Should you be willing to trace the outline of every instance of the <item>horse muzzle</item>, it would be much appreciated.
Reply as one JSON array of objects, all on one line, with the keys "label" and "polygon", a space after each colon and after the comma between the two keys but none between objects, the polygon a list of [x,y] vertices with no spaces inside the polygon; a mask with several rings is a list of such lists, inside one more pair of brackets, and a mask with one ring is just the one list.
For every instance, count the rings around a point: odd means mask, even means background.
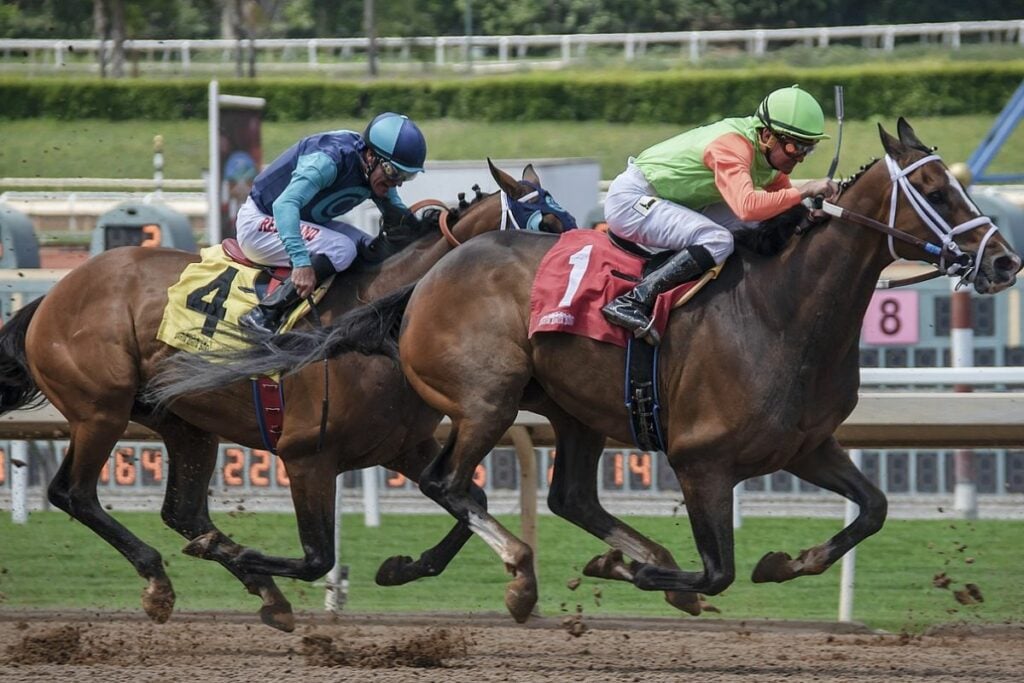
[{"label": "horse muzzle", "polygon": [[1020,256],[1003,244],[993,245],[988,249],[974,280],[975,290],[981,294],[995,294],[1015,285],[1017,273],[1022,269],[1022,261]]}]

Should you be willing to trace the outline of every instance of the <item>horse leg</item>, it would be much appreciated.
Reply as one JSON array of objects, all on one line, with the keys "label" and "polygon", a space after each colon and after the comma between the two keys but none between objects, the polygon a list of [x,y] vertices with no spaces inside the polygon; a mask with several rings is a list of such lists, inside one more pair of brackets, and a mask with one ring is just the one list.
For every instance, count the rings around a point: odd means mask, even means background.
[{"label": "horse leg", "polygon": [[209,533],[194,540],[186,549],[189,554],[220,562],[237,576],[258,575],[280,576],[312,581],[325,575],[334,564],[334,533],[335,494],[338,457],[330,451],[291,457],[283,439],[279,455],[284,462],[289,479],[292,499],[298,524],[300,540],[304,553],[303,558],[288,558],[266,555],[259,551],[239,545],[219,533]]},{"label": "horse leg", "polygon": [[500,415],[484,409],[479,410],[479,417],[454,419],[448,442],[438,456],[422,474],[420,488],[423,493],[438,503],[485,541],[503,560],[507,570],[515,577],[506,586],[505,605],[517,623],[524,623],[529,617],[538,599],[533,553],[529,545],[514,536],[487,512],[487,508],[470,494],[473,473],[476,467],[490,449],[514,422],[516,411],[513,403],[510,415]]},{"label": "horse leg", "polygon": [[[455,525],[439,543],[421,554],[416,561],[409,556],[394,556],[387,559],[381,564],[375,578],[377,584],[383,586],[392,586],[401,585],[425,577],[432,577],[440,575],[473,534],[468,525],[458,520]],[[387,467],[396,470],[415,482],[419,482],[423,463],[433,460],[440,449],[436,441],[432,438],[412,449],[397,460],[387,463]],[[473,483],[470,488],[470,495],[482,506],[486,508],[487,500],[485,491]]]},{"label": "horse leg", "polygon": [[806,481],[832,491],[856,503],[859,507],[858,515],[850,524],[823,544],[801,551],[796,559],[783,552],[769,552],[761,559],[753,571],[752,582],[781,582],[805,575],[814,575],[822,573],[843,555],[863,540],[881,529],[887,514],[887,501],[885,495],[866,478],[832,436],[819,447],[787,466],[786,470]]},{"label": "horse leg", "polygon": [[[649,564],[638,563],[634,572],[634,584],[643,590],[656,590],[694,592],[716,595],[731,585],[735,576],[733,528],[732,523],[733,504],[732,491],[735,483],[730,473],[721,469],[720,459],[706,458],[697,463],[689,457],[685,472],[677,467],[676,472],[684,496],[696,546],[703,563],[703,572],[691,572]],[[671,462],[678,462],[682,459],[669,457]]]},{"label": "horse leg", "polygon": [[[217,460],[218,440],[216,436],[193,427],[173,416],[165,415],[159,423],[148,425],[160,433],[166,446],[168,465],[168,476],[163,506],[161,512],[164,523],[192,542],[185,549],[187,555],[198,538],[200,544],[214,542],[227,545],[237,545],[215,526],[210,518],[208,508],[208,489]],[[268,626],[287,632],[294,631],[295,622],[290,603],[277,587],[271,576],[239,573],[229,563],[222,563],[246,588],[250,594],[260,597],[263,602],[260,612],[261,621]]]},{"label": "horse leg", "polygon": [[48,487],[48,497],[51,503],[91,529],[116,549],[133,565],[140,576],[148,582],[142,594],[142,606],[147,615],[157,623],[166,623],[173,611],[175,596],[171,583],[164,569],[162,557],[157,550],[143,542],[107,513],[100,504],[97,493],[97,485],[102,470],[127,424],[127,417],[123,420],[113,419],[88,423],[72,422],[69,449],[56,475]]},{"label": "horse leg", "polygon": [[[553,477],[549,489],[548,504],[552,512],[606,542],[614,549],[592,559],[583,570],[584,575],[600,578],[633,582],[635,569],[644,563],[679,569],[678,565],[669,551],[610,514],[600,503],[597,488],[599,462],[606,438],[567,414],[555,409],[551,406],[544,411],[554,427],[556,439],[556,454]],[[665,595],[665,600],[678,609],[693,615],[701,614],[703,604],[698,593],[669,591]],[[623,554],[633,558],[634,562],[626,563]]]}]

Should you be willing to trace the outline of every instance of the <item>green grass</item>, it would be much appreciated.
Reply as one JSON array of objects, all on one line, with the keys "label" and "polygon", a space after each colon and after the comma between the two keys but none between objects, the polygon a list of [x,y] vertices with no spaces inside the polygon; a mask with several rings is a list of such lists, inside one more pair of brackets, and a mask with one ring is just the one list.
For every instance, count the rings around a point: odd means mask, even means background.
[{"label": "green grass", "polygon": [[[1024,620],[1024,583],[1018,579],[1024,560],[1024,522],[893,521],[858,548],[854,618],[878,629],[915,632],[941,622],[992,623]],[[96,536],[64,514],[35,512],[26,526],[13,525],[5,514],[0,524],[0,607],[140,609],[138,599],[143,584],[126,561]],[[361,516],[350,515],[343,520],[343,561],[351,566],[350,600],[346,609],[351,612],[416,611],[503,611],[503,588],[508,579],[499,559],[476,537],[441,577],[422,580],[402,587],[380,588],[372,580],[380,561],[393,554],[416,554],[449,529],[449,518],[439,515],[408,516],[384,515],[380,529],[365,529]],[[838,520],[747,518],[736,539],[737,581],[723,594],[711,599],[722,613],[701,618],[835,620],[837,613],[840,571],[838,564],[821,576],[805,577],[783,584],[751,584],[749,574],[761,555],[774,549],[794,553],[825,540],[840,528]],[[574,592],[567,587],[589,558],[607,549],[602,543],[552,516],[541,516],[539,531],[540,610],[551,617],[580,605],[586,614],[668,616],[678,614],[656,594],[641,592],[627,584],[586,578]],[[117,517],[162,552],[178,596],[177,610],[256,610],[258,604],[220,566],[179,554],[183,541],[160,524],[156,513],[117,513]],[[215,520],[239,541],[268,552],[293,556],[299,551],[294,519],[290,514],[219,515]],[[672,550],[684,569],[698,568],[686,518],[636,517],[628,521]],[[286,579],[279,582],[297,609],[322,610],[323,590],[310,584]],[[951,592],[969,582],[979,585],[986,599],[982,604],[958,605]],[[943,571],[954,580],[949,589],[934,588],[932,578]],[[518,519],[505,516],[502,521],[515,533]]]},{"label": "green grass", "polygon": [[[4,145],[0,146],[0,177],[74,177],[141,178],[152,177],[152,138],[159,133],[165,139],[165,177],[198,179],[207,165],[207,122],[200,120],[174,121],[60,121],[43,119],[2,121]],[[602,178],[612,179],[624,168],[627,157],[686,128],[669,124],[617,124],[602,122],[563,122],[495,123],[441,119],[421,122],[429,144],[429,159],[439,160],[499,158],[537,159],[551,157],[589,157],[600,161]],[[991,116],[917,117],[911,121],[923,142],[936,146],[947,163],[966,160],[994,124]],[[337,128],[362,129],[366,122],[338,119],[292,123],[263,123],[263,152],[265,164],[304,135]],[[839,174],[850,175],[871,158],[882,155],[875,121],[846,121]],[[1024,149],[1024,126],[1016,131],[990,168],[990,172],[1020,172]],[[798,178],[823,177],[834,153],[833,141],[824,141],[817,152],[796,170]],[[889,131],[895,133],[896,120],[881,120]]]}]

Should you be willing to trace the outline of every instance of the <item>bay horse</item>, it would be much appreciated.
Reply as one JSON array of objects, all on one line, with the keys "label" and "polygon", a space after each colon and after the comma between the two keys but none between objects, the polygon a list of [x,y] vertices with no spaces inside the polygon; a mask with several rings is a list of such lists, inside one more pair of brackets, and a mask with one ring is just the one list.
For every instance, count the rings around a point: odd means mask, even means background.
[{"label": "bay horse", "polygon": [[[0,414],[47,399],[69,420],[70,447],[47,492],[52,503],[93,530],[125,556],[147,583],[141,600],[144,610],[156,623],[168,620],[176,597],[159,553],[110,516],[99,503],[96,486],[103,466],[131,420],[158,432],[167,447],[168,477],[161,518],[190,542],[183,552],[220,562],[263,602],[259,615],[266,624],[289,632],[295,627],[291,607],[270,574],[313,580],[325,574],[334,564],[333,528],[336,474],[381,464],[415,480],[440,449],[433,435],[441,417],[417,398],[390,360],[356,356],[331,360],[326,370],[311,368],[282,380],[286,403],[278,453],[289,475],[291,494],[300,519],[299,534],[306,561],[268,559],[258,567],[239,568],[235,556],[264,557],[230,540],[211,522],[206,499],[221,439],[254,448],[264,448],[248,381],[178,398],[167,410],[156,410],[141,391],[168,357],[184,355],[155,338],[167,300],[167,290],[199,256],[169,249],[122,248],[99,254],[63,277],[48,294],[24,307],[0,331]],[[359,265],[338,275],[318,308],[325,322],[361,303],[371,302],[426,273],[451,248],[484,232],[506,227],[511,210],[537,211],[541,230],[561,231],[576,224],[542,187],[532,165],[526,166],[521,183],[488,162],[499,191],[467,205],[444,237],[436,231],[416,237],[403,249],[378,265]],[[382,565],[379,583],[396,584],[440,573],[472,533],[460,522],[446,537],[418,559],[392,557]],[[323,434],[321,431],[322,400],[331,386]],[[485,505],[485,494],[476,488],[474,495]]]},{"label": "bay horse", "polygon": [[401,366],[411,385],[430,406],[451,418],[450,437],[439,455],[420,476],[419,488],[484,539],[514,575],[505,592],[505,605],[517,621],[526,621],[538,597],[531,549],[494,519],[470,494],[473,471],[524,408],[545,415],[554,427],[557,455],[547,501],[552,511],[607,542],[614,549],[587,564],[587,575],[629,581],[641,589],[715,595],[735,581],[732,489],[745,479],[783,470],[859,504],[858,517],[832,538],[800,553],[768,552],[753,569],[754,582],[782,581],[823,572],[851,548],[881,528],[887,514],[887,498],[854,465],[833,434],[857,405],[859,382],[859,339],[862,321],[882,269],[898,257],[936,262],[986,294],[1001,291],[1014,283],[1022,261],[987,217],[983,217],[935,153],[919,141],[908,122],[899,118],[897,139],[878,126],[885,157],[844,183],[827,222],[785,243],[781,252],[770,258],[740,247],[726,263],[720,275],[686,305],[673,312],[659,350],[661,410],[667,457],[681,486],[702,570],[684,572],[665,549],[604,510],[597,497],[598,463],[607,437],[631,442],[630,416],[623,400],[625,349],[557,331],[528,336],[532,285],[540,263],[558,238],[533,234],[491,233],[444,257],[421,281],[341,319],[338,325],[295,341],[292,349],[268,349],[280,367],[293,369],[320,353],[337,354],[369,347],[387,354],[397,335]]}]

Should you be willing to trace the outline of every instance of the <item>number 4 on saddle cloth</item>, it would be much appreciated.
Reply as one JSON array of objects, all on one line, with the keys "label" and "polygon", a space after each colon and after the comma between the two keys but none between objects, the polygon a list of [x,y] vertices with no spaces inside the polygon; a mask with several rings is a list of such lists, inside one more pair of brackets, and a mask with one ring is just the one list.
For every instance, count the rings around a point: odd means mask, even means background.
[{"label": "number 4 on saddle cloth", "polygon": [[[249,343],[238,325],[238,318],[250,310],[288,276],[290,268],[270,268],[254,264],[245,259],[234,240],[229,239],[218,245],[208,247],[200,251],[201,260],[186,267],[177,283],[168,288],[168,299],[156,338],[177,349],[187,352],[201,352],[245,347]],[[253,394],[265,448],[275,453],[283,419],[283,395],[276,379],[264,377],[253,378]],[[304,300],[286,317],[278,332],[290,330],[310,309],[309,301]],[[313,294],[313,301],[318,303],[333,282],[333,275],[319,286]]]},{"label": "number 4 on saddle cloth", "polygon": [[[591,230],[575,230],[564,233],[542,260],[531,289],[531,309],[529,336],[545,332],[563,332],[627,347],[625,401],[630,410],[634,440],[640,449],[648,451],[665,450],[658,418],[657,371],[657,348],[635,339],[628,329],[608,323],[600,311],[604,305],[632,288],[640,279],[648,260],[615,245],[605,233]],[[696,281],[684,283],[659,295],[653,311],[654,328],[661,337],[667,325],[671,309],[687,301],[722,269],[718,265]]]}]

